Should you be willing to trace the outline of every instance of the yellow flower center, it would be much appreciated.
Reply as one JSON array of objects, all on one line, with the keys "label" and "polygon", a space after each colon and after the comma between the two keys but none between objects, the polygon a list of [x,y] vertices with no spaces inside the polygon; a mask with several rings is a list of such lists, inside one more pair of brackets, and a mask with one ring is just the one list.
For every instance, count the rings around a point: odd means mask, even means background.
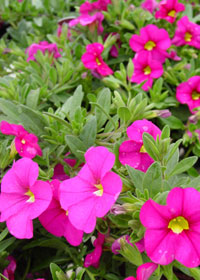
[{"label": "yellow flower center", "polygon": [[153,41],[149,41],[145,44],[144,49],[151,51],[156,45]]},{"label": "yellow flower center", "polygon": [[143,144],[140,150],[140,153],[146,153],[146,151],[144,147],[144,146]]},{"label": "yellow flower center", "polygon": [[176,15],[176,11],[175,10],[171,10],[168,14],[168,16],[170,16],[174,18]]},{"label": "yellow flower center", "polygon": [[102,196],[103,194],[103,188],[102,184],[96,184],[94,185],[98,190],[92,193],[95,194],[97,196]]},{"label": "yellow flower center", "polygon": [[143,70],[144,70],[144,74],[147,75],[149,75],[151,73],[151,69],[150,66],[146,66]]},{"label": "yellow flower center", "polygon": [[69,213],[67,209],[66,214],[67,217]]},{"label": "yellow flower center", "polygon": [[25,144],[26,142],[23,138],[21,141],[22,144]]},{"label": "yellow flower center", "polygon": [[101,65],[101,63],[99,59],[100,58],[96,58],[96,61],[97,65]]},{"label": "yellow flower center", "polygon": [[30,189],[24,194],[26,195],[30,198],[29,199],[25,201],[31,203],[35,202],[35,198],[34,194],[30,191]]},{"label": "yellow flower center", "polygon": [[192,99],[194,100],[198,100],[200,97],[200,93],[196,91],[193,91],[192,94]]},{"label": "yellow flower center", "polygon": [[192,38],[192,34],[188,32],[186,32],[184,38],[184,39],[186,42],[190,42]]},{"label": "yellow flower center", "polygon": [[168,229],[169,227],[174,233],[179,234],[184,230],[188,230],[189,229],[189,225],[187,220],[183,217],[181,216],[179,216],[175,218],[170,221],[168,225]]}]

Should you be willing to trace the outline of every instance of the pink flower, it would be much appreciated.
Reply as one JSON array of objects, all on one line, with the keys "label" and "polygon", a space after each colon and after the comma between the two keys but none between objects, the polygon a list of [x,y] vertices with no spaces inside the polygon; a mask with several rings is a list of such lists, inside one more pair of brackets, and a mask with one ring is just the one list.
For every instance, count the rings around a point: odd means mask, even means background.
[{"label": "pink flower", "polygon": [[16,262],[14,258],[15,257],[9,256],[8,255],[7,260],[10,262],[6,268],[4,269],[3,274],[6,277],[10,280],[14,280],[14,275],[16,268]]},{"label": "pink flower", "polygon": [[[130,241],[130,236],[128,235],[124,235],[117,239],[113,242],[111,248],[112,252],[116,255],[120,253],[118,252],[121,248],[121,244],[120,242],[123,238],[129,245],[133,246],[133,245]],[[141,253],[145,250],[144,247],[144,239],[142,238],[141,240],[135,243],[136,246]]]},{"label": "pink flower", "polygon": [[152,86],[154,77],[155,78],[159,78],[163,73],[163,68],[162,64],[158,61],[154,60],[152,60],[151,56],[147,55],[149,54],[145,52],[137,54],[136,54],[134,59],[133,60],[134,68],[134,72],[131,78],[131,82],[135,82],[135,83],[139,84],[145,81],[146,81],[142,87],[143,90],[148,91]]},{"label": "pink flower", "polygon": [[161,1],[159,5],[159,9],[155,14],[155,18],[158,19],[164,19],[169,22],[172,23],[175,21],[177,14],[177,13],[181,12],[185,10],[185,8],[184,4],[178,2],[178,0],[163,0],[165,1]]},{"label": "pink flower", "polygon": [[69,211],[69,219],[73,226],[80,230],[89,233],[94,230],[96,223],[96,217],[101,218],[105,216],[117,199],[122,189],[122,182],[119,176],[110,170],[114,164],[115,160],[115,156],[104,147],[91,147],[85,154],[86,164],[82,168],[76,177],[66,180],[61,183],[60,192],[60,200],[62,208]]},{"label": "pink flower", "polygon": [[[57,179],[61,181],[71,178],[65,173],[64,168],[64,166],[62,164],[58,163],[55,167],[54,169],[54,173],[52,179]],[[65,158],[64,161],[71,167],[72,167],[76,164],[76,160],[75,159]],[[67,156],[71,153],[68,153],[64,156]]]},{"label": "pink flower", "polygon": [[154,137],[155,141],[158,135],[160,136],[161,132],[159,128],[151,122],[147,120],[143,119],[144,120],[139,120],[135,121],[132,125],[127,128],[127,134],[130,140],[125,141],[120,145],[119,150],[119,160],[123,165],[127,164],[131,166],[136,169],[138,169],[144,172],[148,169],[148,168],[154,161],[146,152],[143,145],[143,141],[142,136],[144,132],[148,133]]},{"label": "pink flower", "polygon": [[12,135],[16,136],[15,139],[15,147],[20,156],[23,157],[33,158],[37,155],[42,156],[42,151],[38,144],[38,137],[33,134],[27,133],[29,132],[25,130],[22,125],[9,124],[9,123],[5,121],[1,121],[0,125],[0,129],[3,134],[8,135]]},{"label": "pink flower", "polygon": [[200,106],[200,76],[193,76],[187,81],[180,84],[179,85],[176,90],[176,98],[179,102],[183,104],[187,104],[192,114],[194,114],[198,111],[194,111],[193,109]]},{"label": "pink flower", "polygon": [[178,56],[176,51],[173,50],[172,49],[168,55],[168,58],[173,60],[176,61],[180,61],[181,59],[182,58]]},{"label": "pink flower", "polygon": [[61,56],[58,49],[56,44],[54,43],[48,43],[47,41],[43,41],[38,44],[34,43],[26,49],[26,53],[28,53],[28,55],[27,62],[31,60],[35,60],[35,55],[38,51],[39,49],[44,55],[47,50],[50,55],[51,55],[52,53],[54,58],[58,58],[61,57]]},{"label": "pink flower", "polygon": [[15,162],[10,170],[3,176],[1,187],[0,202],[1,222],[6,221],[7,227],[11,234],[20,239],[33,237],[33,225],[32,220],[38,217],[49,205],[51,201],[52,196],[52,192],[51,187],[48,183],[43,181],[37,180],[39,173],[39,169],[38,164],[34,162],[28,158],[24,158]]},{"label": "pink flower", "polygon": [[140,33],[140,35],[136,35],[136,34],[132,36],[129,43],[132,50],[138,53],[142,53],[142,55],[147,54],[151,55],[152,59],[163,63],[168,55],[169,54],[165,51],[171,46],[171,41],[168,32],[164,29],[159,29],[156,25],[150,24],[145,27],[141,28]]},{"label": "pink flower", "polygon": [[153,13],[153,12],[158,6],[158,4],[156,0],[145,0],[141,5],[142,8],[147,10],[151,13]]},{"label": "pink flower", "polygon": [[61,207],[59,199],[60,186],[60,182],[57,180],[52,180],[51,184],[53,191],[53,197],[51,202],[49,206],[39,217],[39,219],[44,228],[52,234],[58,237],[64,236],[69,243],[74,246],[79,246],[82,241],[83,233],[84,232],[77,229],[73,226],[69,220],[68,215],[69,213]]},{"label": "pink flower", "polygon": [[163,265],[167,265],[173,261],[176,260],[187,267],[195,267],[200,265],[200,226],[199,222],[200,212],[200,194],[195,188],[186,188],[184,189],[177,187],[169,192],[166,205],[160,205],[150,199],[142,206],[140,214],[140,219],[142,223],[146,228],[144,239],[145,239],[145,247],[148,257],[154,262]]},{"label": "pink flower", "polygon": [[188,17],[187,16],[183,16],[178,22],[177,20],[177,26],[178,26],[175,32],[174,38],[172,40],[172,44],[177,45],[175,46],[189,45],[194,47],[198,49],[200,49],[200,27],[199,25],[189,21]]},{"label": "pink flower", "polygon": [[104,47],[102,44],[98,43],[94,43],[86,46],[86,53],[83,54],[81,58],[82,61],[85,67],[89,69],[95,69],[100,75],[105,76],[110,75],[113,73],[112,69],[108,67],[108,66],[103,60],[101,56],[102,51],[103,53]]},{"label": "pink flower", "polygon": [[149,263],[151,262],[140,265],[137,269],[136,274],[136,278],[131,276],[131,277],[126,278],[123,280],[148,280],[149,278],[156,269],[157,269],[158,265],[154,263]]},{"label": "pink flower", "polygon": [[99,232],[98,231],[98,236],[94,242],[94,245],[95,249],[91,253],[86,255],[84,262],[84,267],[87,267],[92,266],[96,268],[100,267],[99,266],[100,260],[102,253],[102,249],[105,239],[105,235],[104,235]]}]

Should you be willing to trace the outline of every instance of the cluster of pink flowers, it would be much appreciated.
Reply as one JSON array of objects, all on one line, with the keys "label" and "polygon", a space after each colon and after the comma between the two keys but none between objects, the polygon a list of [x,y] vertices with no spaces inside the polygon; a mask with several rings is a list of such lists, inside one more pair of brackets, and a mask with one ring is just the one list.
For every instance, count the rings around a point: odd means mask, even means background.
[{"label": "cluster of pink flowers", "polygon": [[143,119],[145,120],[139,120],[135,121],[132,125],[127,128],[127,134],[130,140],[125,141],[120,145],[119,150],[119,160],[123,165],[127,164],[131,166],[136,169],[138,169],[144,172],[148,169],[148,168],[154,161],[147,153],[144,148],[143,144],[143,140],[142,136],[144,132],[148,133],[153,136],[153,137],[156,141],[157,136],[161,136],[161,132],[159,128],[151,122],[147,120]]},{"label": "cluster of pink flowers", "polygon": [[42,151],[38,144],[38,140],[37,136],[26,131],[22,125],[11,124],[3,120],[0,124],[0,130],[3,134],[8,135],[14,135],[15,137],[15,147],[20,156],[29,158],[33,158],[37,155],[42,156]]},{"label": "cluster of pink flowers", "polygon": [[69,27],[72,27],[78,24],[82,25],[83,26],[88,26],[90,32],[95,32],[93,31],[97,28],[99,34],[103,32],[103,29],[102,22],[104,18],[104,16],[102,12],[107,10],[107,6],[110,2],[110,0],[98,0],[98,1],[91,3],[87,1],[80,6],[80,16],[75,19],[71,20],[69,23]]},{"label": "cluster of pink flowers", "polygon": [[47,51],[50,55],[54,55],[52,56],[57,59],[57,58],[61,57],[61,53],[60,55],[57,45],[54,43],[48,43],[47,41],[43,41],[38,44],[34,43],[26,49],[26,53],[28,54],[27,62],[31,60],[35,60],[35,55],[36,55],[38,51],[41,51],[44,55]]}]

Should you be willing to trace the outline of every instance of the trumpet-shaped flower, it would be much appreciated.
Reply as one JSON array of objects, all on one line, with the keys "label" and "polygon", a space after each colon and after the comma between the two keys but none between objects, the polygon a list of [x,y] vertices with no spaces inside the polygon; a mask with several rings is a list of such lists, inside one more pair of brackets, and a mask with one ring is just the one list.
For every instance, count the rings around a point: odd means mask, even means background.
[{"label": "trumpet-shaped flower", "polygon": [[148,200],[142,207],[140,213],[140,219],[146,230],[144,238],[145,242],[145,249],[149,258],[154,262],[163,265],[167,265],[173,261],[176,260],[187,267],[195,267],[200,265],[200,225],[199,221],[200,215],[200,194],[195,188],[184,188],[176,187],[169,192],[167,199],[166,205],[160,205],[152,200]]},{"label": "trumpet-shaped flower", "polygon": [[86,53],[83,54],[81,59],[85,67],[89,69],[93,69],[97,71],[100,75],[105,76],[110,75],[113,73],[112,69],[108,67],[108,66],[103,60],[101,56],[102,51],[103,53],[104,47],[102,44],[98,43],[94,43],[86,46]]},{"label": "trumpet-shaped flower", "polygon": [[85,154],[86,164],[82,168],[76,177],[63,181],[60,188],[60,200],[62,208],[69,211],[68,217],[73,226],[80,230],[82,230],[87,233],[91,233],[94,229],[96,224],[96,219],[97,217],[101,218],[105,216],[117,199],[122,189],[122,182],[119,176],[110,170],[114,164],[115,160],[115,156],[104,147],[91,147]]},{"label": "trumpet-shaped flower", "polygon": [[35,56],[39,50],[44,54],[47,52],[51,55],[52,53],[54,58],[58,58],[62,56],[61,55],[59,52],[57,45],[54,43],[49,43],[46,41],[41,41],[39,44],[35,43],[34,43],[26,49],[26,53],[28,54],[27,62],[31,60],[35,60]]},{"label": "trumpet-shaped flower", "polygon": [[15,147],[20,156],[24,157],[33,158],[37,155],[42,156],[42,152],[38,144],[38,137],[33,134],[27,133],[29,132],[25,130],[22,125],[19,125],[11,124],[5,121],[2,121],[0,124],[0,129],[3,134],[8,135],[12,135],[16,136],[15,139]]},{"label": "trumpet-shaped flower", "polygon": [[136,274],[136,278],[131,276],[131,277],[126,278],[123,280],[148,280],[149,278],[156,269],[157,269],[158,265],[154,263],[149,263],[151,262],[140,265],[137,269]]},{"label": "trumpet-shaped flower", "polygon": [[153,60],[156,60],[163,63],[168,55],[169,54],[165,51],[171,46],[171,41],[168,32],[164,29],[159,29],[156,25],[150,24],[140,29],[140,35],[133,35],[130,40],[130,46],[132,50],[138,53],[142,53],[142,55],[147,54],[151,56]]},{"label": "trumpet-shaped flower", "polygon": [[183,16],[178,22],[177,20],[177,26],[178,26],[175,32],[174,38],[172,40],[172,44],[177,45],[175,46],[189,45],[194,47],[198,49],[200,49],[200,25],[194,23],[190,21],[189,20],[187,16]]},{"label": "trumpet-shaped flower", "polygon": [[37,180],[39,173],[39,169],[38,164],[34,162],[28,158],[24,158],[15,162],[10,170],[3,176],[1,187],[0,202],[1,222],[7,221],[6,222],[9,232],[17,238],[21,239],[26,238],[33,238],[33,225],[32,220],[38,217],[49,205],[51,201],[52,196],[52,192],[51,187],[48,183],[43,181]]},{"label": "trumpet-shaped flower", "polygon": [[187,81],[182,83],[177,87],[176,92],[176,98],[179,102],[183,104],[187,104],[192,114],[195,114],[194,108],[199,107],[200,105],[200,76],[193,76]]},{"label": "trumpet-shaped flower", "polygon": [[68,209],[67,211],[63,209],[62,208],[60,204],[59,198],[60,182],[57,180],[53,180],[51,183],[53,190],[53,197],[51,202],[49,206],[39,217],[39,219],[44,228],[52,234],[58,237],[64,236],[69,243],[74,246],[78,246],[82,242],[83,232],[75,228],[71,223],[68,217],[69,213]]},{"label": "trumpet-shaped flower", "polygon": [[90,254],[86,255],[84,262],[84,267],[87,267],[92,266],[96,268],[100,267],[99,266],[100,260],[102,253],[102,249],[105,239],[105,235],[104,235],[99,232],[98,231],[98,236],[95,240],[93,245],[94,245],[95,248],[94,249]]},{"label": "trumpet-shaped flower", "polygon": [[131,82],[135,82],[135,83],[139,84],[145,81],[146,81],[142,87],[143,90],[148,91],[152,86],[154,77],[155,78],[159,78],[163,73],[163,67],[161,63],[155,60],[152,60],[151,56],[147,55],[149,54],[145,52],[143,53],[136,54],[135,58],[133,60],[134,68],[134,72],[131,78]]},{"label": "trumpet-shaped flower", "polygon": [[148,169],[148,168],[154,161],[146,152],[143,145],[143,141],[142,136],[144,132],[148,133],[153,136],[153,137],[156,141],[157,136],[161,136],[161,132],[159,128],[151,122],[147,120],[143,119],[145,120],[139,120],[135,121],[132,125],[127,128],[127,134],[130,140],[125,141],[120,145],[119,150],[119,160],[123,165],[127,164],[131,166],[136,169],[138,169],[144,172]]},{"label": "trumpet-shaped flower", "polygon": [[149,11],[150,13],[154,13],[153,12],[158,6],[158,4],[156,0],[145,0],[141,5],[142,8]]},{"label": "trumpet-shaped flower", "polygon": [[184,4],[178,2],[178,0],[163,0],[165,1],[161,1],[159,5],[159,10],[155,13],[155,17],[156,19],[161,18],[159,19],[164,19],[169,22],[172,23],[175,21],[177,14],[177,13],[181,12],[185,10],[185,8]]}]

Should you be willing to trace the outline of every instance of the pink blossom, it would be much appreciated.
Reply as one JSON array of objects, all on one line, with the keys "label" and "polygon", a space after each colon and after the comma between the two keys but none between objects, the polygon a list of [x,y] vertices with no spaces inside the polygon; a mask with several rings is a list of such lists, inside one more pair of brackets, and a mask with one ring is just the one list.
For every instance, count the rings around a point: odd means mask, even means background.
[{"label": "pink blossom", "polygon": [[187,104],[192,114],[194,114],[198,111],[194,111],[194,107],[195,108],[200,106],[200,76],[193,76],[187,81],[180,84],[179,85],[176,90],[176,98],[179,102],[183,104]]},{"label": "pink blossom", "polygon": [[194,47],[198,49],[200,49],[200,25],[194,23],[190,21],[189,20],[187,16],[183,16],[178,22],[177,20],[177,26],[178,26],[175,32],[174,38],[172,40],[172,44],[177,45],[175,46],[189,45]]},{"label": "pink blossom", "polygon": [[131,276],[131,277],[126,278],[123,280],[148,280],[149,278],[156,269],[157,269],[158,265],[154,263],[149,263],[151,262],[140,265],[137,269],[136,274],[136,278]]},{"label": "pink blossom", "polygon": [[149,11],[150,13],[154,13],[153,12],[158,6],[158,4],[156,0],[145,0],[141,5],[142,8]]},{"label": "pink blossom", "polygon": [[60,54],[57,46],[56,43],[49,43],[46,41],[41,41],[39,44],[35,43],[34,43],[26,49],[26,53],[28,54],[27,62],[31,60],[35,60],[35,53],[36,55],[39,49],[44,55],[47,50],[50,55],[51,55],[52,53],[54,58],[58,58],[61,57],[61,54]]},{"label": "pink blossom", "polygon": [[7,259],[9,262],[8,266],[4,269],[3,274],[6,277],[10,280],[14,280],[14,275],[16,268],[16,262],[14,258],[15,257],[9,256],[8,255]]},{"label": "pink blossom", "polygon": [[200,225],[199,221],[200,213],[200,194],[195,188],[184,188],[176,187],[169,192],[167,199],[166,205],[160,205],[152,200],[149,200],[142,206],[140,214],[140,219],[146,230],[144,238],[145,242],[145,249],[149,258],[154,262],[163,265],[167,265],[173,261],[176,260],[186,267],[195,267],[200,265]]},{"label": "pink blossom", "polygon": [[94,242],[94,249],[91,253],[86,255],[84,262],[84,267],[87,267],[92,266],[96,268],[100,267],[99,266],[100,260],[102,253],[102,249],[105,239],[105,235],[104,235],[99,232],[98,231],[98,236]]},{"label": "pink blossom", "polygon": [[12,135],[16,136],[15,139],[15,147],[20,156],[24,157],[33,158],[37,155],[42,156],[42,151],[38,144],[38,139],[36,135],[30,133],[24,129],[22,125],[11,124],[5,121],[1,121],[0,125],[0,129],[3,134],[8,135]]},{"label": "pink blossom", "polygon": [[147,55],[149,54],[145,52],[137,54],[136,54],[134,59],[133,60],[134,68],[134,72],[131,78],[131,82],[135,82],[135,83],[139,84],[145,81],[146,81],[142,87],[143,90],[148,91],[152,86],[154,77],[155,78],[159,78],[163,73],[163,68],[162,64],[158,61],[156,60],[152,60],[151,56]]},{"label": "pink blossom", "polygon": [[101,56],[102,51],[103,53],[104,47],[102,44],[98,43],[94,43],[86,46],[86,53],[83,54],[81,58],[82,61],[85,67],[89,69],[93,69],[97,71],[100,75],[105,76],[110,75],[113,73],[112,69],[108,67],[108,66],[103,60]]},{"label": "pink blossom", "polygon": [[11,234],[20,239],[33,237],[33,225],[32,220],[36,218],[43,212],[44,212],[51,202],[52,194],[51,186],[46,182],[41,181],[37,179],[39,173],[39,169],[38,164],[34,162],[28,158],[24,158],[15,162],[10,170],[3,176],[1,187],[0,202],[1,222],[6,221],[7,227]]},{"label": "pink blossom", "polygon": [[153,136],[153,137],[156,141],[157,136],[161,136],[161,132],[159,128],[151,122],[147,120],[143,119],[144,120],[139,120],[135,121],[132,125],[127,128],[127,134],[130,140],[125,141],[120,145],[119,150],[119,160],[123,165],[127,164],[131,166],[136,169],[138,169],[144,172],[148,169],[148,168],[154,161],[146,152],[143,145],[143,141],[142,136],[144,132],[148,133]]},{"label": "pink blossom", "polygon": [[182,58],[178,56],[176,51],[173,50],[172,49],[168,55],[168,58],[173,60],[176,61],[180,61],[181,59]]},{"label": "pink blossom", "polygon": [[58,237],[64,236],[69,243],[74,246],[79,246],[82,241],[83,233],[84,232],[77,229],[73,226],[69,220],[68,216],[70,212],[63,209],[62,208],[59,200],[60,182],[57,180],[52,180],[51,184],[53,191],[53,197],[51,202],[49,206],[39,217],[39,219],[44,228],[52,234]]},{"label": "pink blossom", "polygon": [[[57,179],[61,181],[71,178],[65,173],[64,168],[64,166],[62,164],[58,163],[55,167],[54,169],[54,173],[52,179]],[[65,158],[64,161],[71,167],[72,167],[76,164],[76,160],[75,159]],[[67,157],[70,153],[67,153],[65,156]]]},{"label": "pink blossom", "polygon": [[171,41],[168,32],[164,29],[159,29],[156,25],[150,24],[140,29],[140,35],[138,35],[134,34],[131,38],[129,43],[132,50],[138,53],[142,53],[142,55],[147,54],[151,55],[152,59],[163,63],[168,55],[169,54],[165,51],[171,46]]},{"label": "pink blossom", "polygon": [[115,160],[115,156],[104,147],[91,147],[85,154],[86,164],[82,168],[76,177],[66,180],[61,183],[60,192],[60,200],[62,208],[69,211],[69,215],[68,216],[71,223],[78,229],[88,233],[92,232],[94,230],[96,223],[96,217],[101,218],[105,216],[117,199],[121,191],[122,186],[122,182],[119,176],[110,170],[114,164]]},{"label": "pink blossom", "polygon": [[169,22],[172,23],[175,21],[177,14],[177,13],[181,12],[185,10],[185,8],[184,4],[178,2],[178,0],[163,0],[165,1],[161,1],[159,5],[159,9],[155,14],[155,18],[158,19],[164,19]]},{"label": "pink blossom", "polygon": [[[111,248],[112,252],[116,255],[120,253],[117,251],[121,250],[121,244],[120,242],[122,239],[126,241],[129,245],[133,246],[133,245],[130,241],[130,237],[129,235],[126,235],[122,236],[115,240],[112,244]],[[144,240],[143,237],[140,241],[136,242],[135,243],[136,246],[141,253],[145,250],[144,247]]]}]

